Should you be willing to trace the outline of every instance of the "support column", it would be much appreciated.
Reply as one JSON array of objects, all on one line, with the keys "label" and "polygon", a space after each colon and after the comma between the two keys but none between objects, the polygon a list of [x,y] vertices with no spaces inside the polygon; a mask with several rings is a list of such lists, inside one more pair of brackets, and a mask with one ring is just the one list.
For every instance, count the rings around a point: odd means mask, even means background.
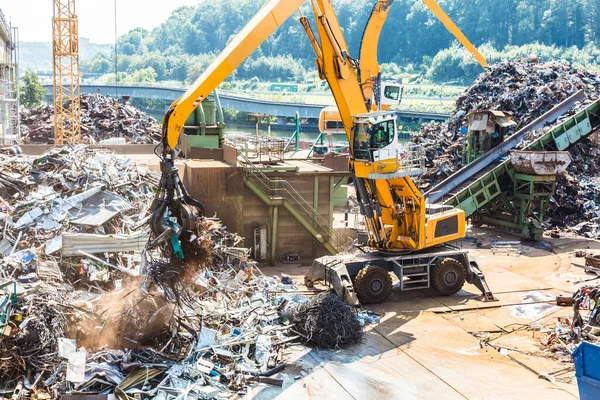
[{"label": "support column", "polygon": [[331,228],[331,232],[329,232],[329,239],[331,243],[331,239],[333,236],[333,220],[334,204],[335,182],[335,177],[332,175],[330,175],[329,180],[329,223]]},{"label": "support column", "polygon": [[[317,223],[316,223],[318,216],[317,217],[319,202],[318,196],[319,192],[319,176],[315,174],[314,178],[313,191],[313,210],[314,208],[313,216],[313,222],[312,226],[317,230]],[[312,243],[312,247],[313,255],[316,256],[317,254],[317,249],[319,245],[317,241],[313,239]]]},{"label": "support column", "polygon": [[316,227],[316,223],[318,215],[319,205],[319,176],[315,174],[314,178],[313,193],[313,206],[314,210],[313,214],[313,226]]},{"label": "support column", "polygon": [[299,151],[300,141],[300,119],[299,114],[300,113],[296,112],[295,119],[295,138],[296,136],[295,143],[295,151],[297,152]]},{"label": "support column", "polygon": [[271,234],[271,241],[270,245],[271,249],[269,260],[271,266],[275,265],[277,258],[277,246],[278,224],[278,206],[271,206],[270,209],[269,227],[269,231]]}]

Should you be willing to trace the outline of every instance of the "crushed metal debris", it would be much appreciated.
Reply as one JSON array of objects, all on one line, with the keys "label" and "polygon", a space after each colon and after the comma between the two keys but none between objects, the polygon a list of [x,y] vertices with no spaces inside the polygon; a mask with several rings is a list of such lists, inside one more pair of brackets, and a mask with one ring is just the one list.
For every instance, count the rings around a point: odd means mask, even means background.
[{"label": "crushed metal debris", "polygon": [[[125,101],[118,101],[111,97],[97,94],[80,94],[82,143],[93,144],[157,144],[161,138],[161,128],[154,119]],[[33,143],[50,144],[54,143],[54,125],[53,121],[54,109],[52,105],[47,105],[36,109],[30,109],[23,107],[20,114],[23,138],[25,143]]]},{"label": "crushed metal debris", "polygon": [[[573,318],[560,317],[553,322],[553,325],[541,328],[541,332],[545,335],[541,340],[542,347],[555,359],[570,363],[572,353],[582,341],[600,344],[600,285],[586,285],[579,288],[566,303],[571,303],[573,310]],[[562,297],[561,301],[566,301]]]},{"label": "crushed metal debris", "polygon": [[[284,382],[276,376],[286,365],[284,349],[288,344],[306,342],[291,321],[291,310],[308,300],[287,280],[263,275],[249,255],[240,236],[227,230],[218,218],[202,218],[181,244],[186,257],[181,260],[157,245],[146,226],[160,175],[106,150],[94,150],[81,145],[49,151],[38,157],[21,155],[18,148],[0,153],[0,283],[0,313],[0,393],[11,395],[18,392],[21,398],[54,399],[66,394],[114,394],[119,400],[138,396],[163,399],[180,397],[207,398],[235,396],[257,383],[281,386]],[[360,331],[357,318],[347,304],[333,296],[310,301],[323,307],[333,325],[337,321]],[[324,323],[317,318],[304,325],[310,328],[311,323]],[[346,340],[333,339],[341,346]]]},{"label": "crushed metal debris", "polygon": [[[600,74],[575,68],[565,61],[537,63],[524,60],[506,61],[489,66],[457,100],[455,109],[446,125],[431,123],[422,125],[421,132],[413,136],[413,141],[425,147],[427,172],[421,175],[417,182],[421,189],[426,190],[443,180],[462,167],[463,159],[462,155],[468,123],[467,117],[469,113],[477,111],[498,110],[509,114],[518,125],[508,131],[509,136],[582,88],[590,100],[600,98]],[[559,177],[556,194],[552,202],[544,227],[557,237],[563,232],[572,232],[594,238],[600,237],[600,200],[597,196],[600,191],[600,181],[596,178],[600,168],[599,159],[600,151],[597,138],[585,138],[569,150],[573,160],[565,175]],[[541,129],[525,137],[518,148],[522,147],[547,132]],[[572,110],[560,119],[569,118],[576,110]]]},{"label": "crushed metal debris", "polygon": [[333,293],[329,292],[325,292],[313,297],[301,304],[291,310],[291,320],[297,330],[305,339],[321,348],[335,349],[354,344],[360,343],[363,337],[363,330],[358,317],[352,307]]}]

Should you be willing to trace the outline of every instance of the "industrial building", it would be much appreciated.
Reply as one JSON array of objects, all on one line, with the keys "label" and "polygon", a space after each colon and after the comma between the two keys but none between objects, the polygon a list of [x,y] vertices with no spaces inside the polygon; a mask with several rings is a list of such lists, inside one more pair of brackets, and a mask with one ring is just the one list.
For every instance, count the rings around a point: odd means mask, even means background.
[{"label": "industrial building", "polygon": [[19,52],[18,41],[18,29],[11,26],[7,21],[0,8],[0,144],[12,144],[18,141],[20,129],[20,124],[18,116],[19,102],[18,71],[18,56]]}]

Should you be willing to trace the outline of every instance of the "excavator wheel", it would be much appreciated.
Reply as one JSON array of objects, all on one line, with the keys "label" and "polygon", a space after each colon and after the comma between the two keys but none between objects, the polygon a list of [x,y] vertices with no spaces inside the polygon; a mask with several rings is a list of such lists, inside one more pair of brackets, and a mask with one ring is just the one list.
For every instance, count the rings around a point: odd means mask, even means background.
[{"label": "excavator wheel", "polygon": [[431,274],[431,282],[433,287],[443,295],[448,296],[456,293],[461,290],[465,282],[466,275],[464,266],[460,262],[453,258],[444,258],[443,260],[433,267]]},{"label": "excavator wheel", "polygon": [[388,297],[392,287],[392,280],[388,271],[380,267],[373,265],[369,265],[361,270],[356,276],[354,280],[354,285],[358,298],[361,303],[366,303],[375,304],[382,303]]}]

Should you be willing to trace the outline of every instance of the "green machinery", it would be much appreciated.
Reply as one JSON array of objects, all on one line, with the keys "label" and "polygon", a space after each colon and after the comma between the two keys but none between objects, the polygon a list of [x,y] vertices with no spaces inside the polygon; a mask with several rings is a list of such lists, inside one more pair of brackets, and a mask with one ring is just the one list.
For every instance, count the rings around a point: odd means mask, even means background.
[{"label": "green machinery", "polygon": [[189,116],[185,124],[181,140],[181,144],[185,154],[188,154],[192,147],[199,148],[210,148],[217,149],[222,147],[225,132],[224,115],[217,91],[215,90],[212,97],[202,102]]},{"label": "green machinery", "polygon": [[474,161],[497,145],[503,142],[509,130],[517,125],[508,114],[501,111],[484,111],[480,112],[473,112],[468,115],[468,127],[463,154],[463,165],[467,165]]},{"label": "green machinery", "polygon": [[[17,292],[17,286],[16,282],[7,282],[0,285],[0,330],[3,330],[7,325],[10,319],[11,313],[13,308],[17,303],[18,299]],[[12,291],[9,289],[12,284]]]},{"label": "green machinery", "polygon": [[[548,175],[537,175],[517,172],[509,158],[497,160],[480,173],[469,183],[458,188],[444,204],[464,209],[466,217],[471,217],[475,224],[485,223],[518,233],[525,237],[536,239],[540,238],[543,231],[541,224],[549,202],[556,189],[556,176]],[[565,150],[600,127],[600,100],[597,100],[565,121],[554,126],[545,134],[524,149],[530,151],[545,151],[556,152]]]},{"label": "green machinery", "polygon": [[543,232],[542,223],[545,216],[545,212],[556,187],[556,175],[543,175],[539,176],[517,173],[509,162],[509,167],[501,188],[507,187],[508,191],[500,190],[500,195],[472,216],[473,225],[485,224],[495,226],[518,233],[525,237],[538,240],[542,238]]},{"label": "green machinery", "polygon": [[298,112],[296,112],[295,119],[295,130],[293,134],[287,142],[284,148],[284,152],[288,151],[289,148],[292,143],[294,143],[294,149],[297,153],[298,152],[300,147],[300,136],[301,132],[300,127],[300,117]]}]

